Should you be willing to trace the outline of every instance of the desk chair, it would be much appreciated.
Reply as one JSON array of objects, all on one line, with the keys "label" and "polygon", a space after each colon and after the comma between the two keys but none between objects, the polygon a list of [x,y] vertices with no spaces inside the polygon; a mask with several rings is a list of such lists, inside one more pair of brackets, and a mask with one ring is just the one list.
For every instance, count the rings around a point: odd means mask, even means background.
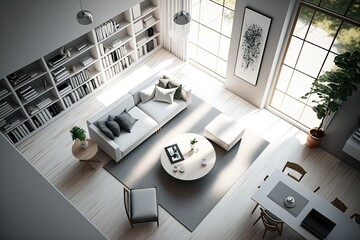
[{"label": "desk chair", "polygon": [[347,207],[342,201],[337,198],[336,198],[330,203],[333,205],[337,208],[343,212],[345,212],[347,208]]},{"label": "desk chair", "polygon": [[138,223],[152,222],[156,221],[159,227],[157,196],[156,198],[156,187],[151,188],[135,189],[128,189],[124,188],[124,204],[127,216],[133,229],[134,228],[133,224]]},{"label": "desk chair", "polygon": [[260,208],[260,217],[255,221],[253,225],[255,225],[261,218],[265,229],[262,239],[263,237],[263,240],[265,236],[267,232],[268,231],[277,231],[279,234],[281,236],[284,222],[276,217],[276,216],[267,210],[262,208]]}]

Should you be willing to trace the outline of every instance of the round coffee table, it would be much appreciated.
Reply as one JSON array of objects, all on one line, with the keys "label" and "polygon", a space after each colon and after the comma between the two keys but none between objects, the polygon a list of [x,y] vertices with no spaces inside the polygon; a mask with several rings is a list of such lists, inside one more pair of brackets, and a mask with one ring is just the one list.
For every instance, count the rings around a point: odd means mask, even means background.
[{"label": "round coffee table", "polygon": [[[175,178],[186,181],[195,180],[200,178],[208,174],[213,167],[215,163],[216,159],[216,154],[214,148],[210,142],[205,138],[198,134],[190,133],[186,133],[175,137],[168,142],[164,148],[161,153],[161,163],[164,169],[167,173]],[[173,145],[173,144],[177,144],[185,160],[174,163],[171,162],[165,150],[165,147]],[[195,138],[199,141],[195,145],[195,149],[191,151],[190,140]],[[177,171],[174,171],[174,166],[177,166]],[[204,161],[206,164],[205,166],[203,163]],[[179,170],[184,170],[183,172]]]},{"label": "round coffee table", "polygon": [[99,160],[95,160],[93,159],[96,154],[97,154],[98,150],[98,146],[95,141],[94,141],[90,139],[86,139],[88,143],[88,147],[85,149],[81,147],[81,142],[78,140],[75,141],[72,147],[72,152],[74,156],[82,162],[85,162],[85,164],[82,170],[83,172],[85,167],[87,165],[88,165],[94,170],[96,169],[88,162],[100,162]]}]

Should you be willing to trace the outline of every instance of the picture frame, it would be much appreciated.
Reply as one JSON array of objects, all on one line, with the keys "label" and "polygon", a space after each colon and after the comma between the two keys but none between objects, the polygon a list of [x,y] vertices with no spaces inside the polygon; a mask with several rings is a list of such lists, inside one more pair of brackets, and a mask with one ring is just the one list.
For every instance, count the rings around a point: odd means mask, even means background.
[{"label": "picture frame", "polygon": [[173,164],[184,160],[184,158],[182,154],[180,149],[177,144],[173,144],[173,145],[168,146],[164,148],[167,155],[171,163]]},{"label": "picture frame", "polygon": [[234,75],[238,77],[255,86],[256,86],[261,65],[266,44],[269,32],[272,19],[271,18],[260,13],[247,7],[246,6],[244,13],[241,32],[236,61]]}]

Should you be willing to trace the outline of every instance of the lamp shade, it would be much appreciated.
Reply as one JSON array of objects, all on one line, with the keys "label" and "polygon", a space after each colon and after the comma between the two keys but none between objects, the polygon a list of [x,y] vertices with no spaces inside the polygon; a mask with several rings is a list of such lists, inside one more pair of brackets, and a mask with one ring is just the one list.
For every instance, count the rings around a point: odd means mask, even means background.
[{"label": "lamp shade", "polygon": [[93,21],[93,17],[92,13],[86,10],[82,10],[78,12],[76,17],[79,24],[84,25],[88,25],[92,23]]},{"label": "lamp shade", "polygon": [[175,24],[181,25],[185,25],[189,23],[191,21],[191,17],[189,13],[185,11],[179,11],[181,12],[177,12],[174,16],[173,21],[174,19]]}]

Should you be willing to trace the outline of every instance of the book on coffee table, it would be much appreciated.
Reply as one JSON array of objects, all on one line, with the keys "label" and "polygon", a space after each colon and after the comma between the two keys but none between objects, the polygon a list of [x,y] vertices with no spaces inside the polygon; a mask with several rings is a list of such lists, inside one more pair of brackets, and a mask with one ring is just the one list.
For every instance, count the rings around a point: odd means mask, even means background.
[{"label": "book on coffee table", "polygon": [[165,147],[165,151],[171,163],[173,164],[184,160],[184,158],[177,144],[175,144]]}]

